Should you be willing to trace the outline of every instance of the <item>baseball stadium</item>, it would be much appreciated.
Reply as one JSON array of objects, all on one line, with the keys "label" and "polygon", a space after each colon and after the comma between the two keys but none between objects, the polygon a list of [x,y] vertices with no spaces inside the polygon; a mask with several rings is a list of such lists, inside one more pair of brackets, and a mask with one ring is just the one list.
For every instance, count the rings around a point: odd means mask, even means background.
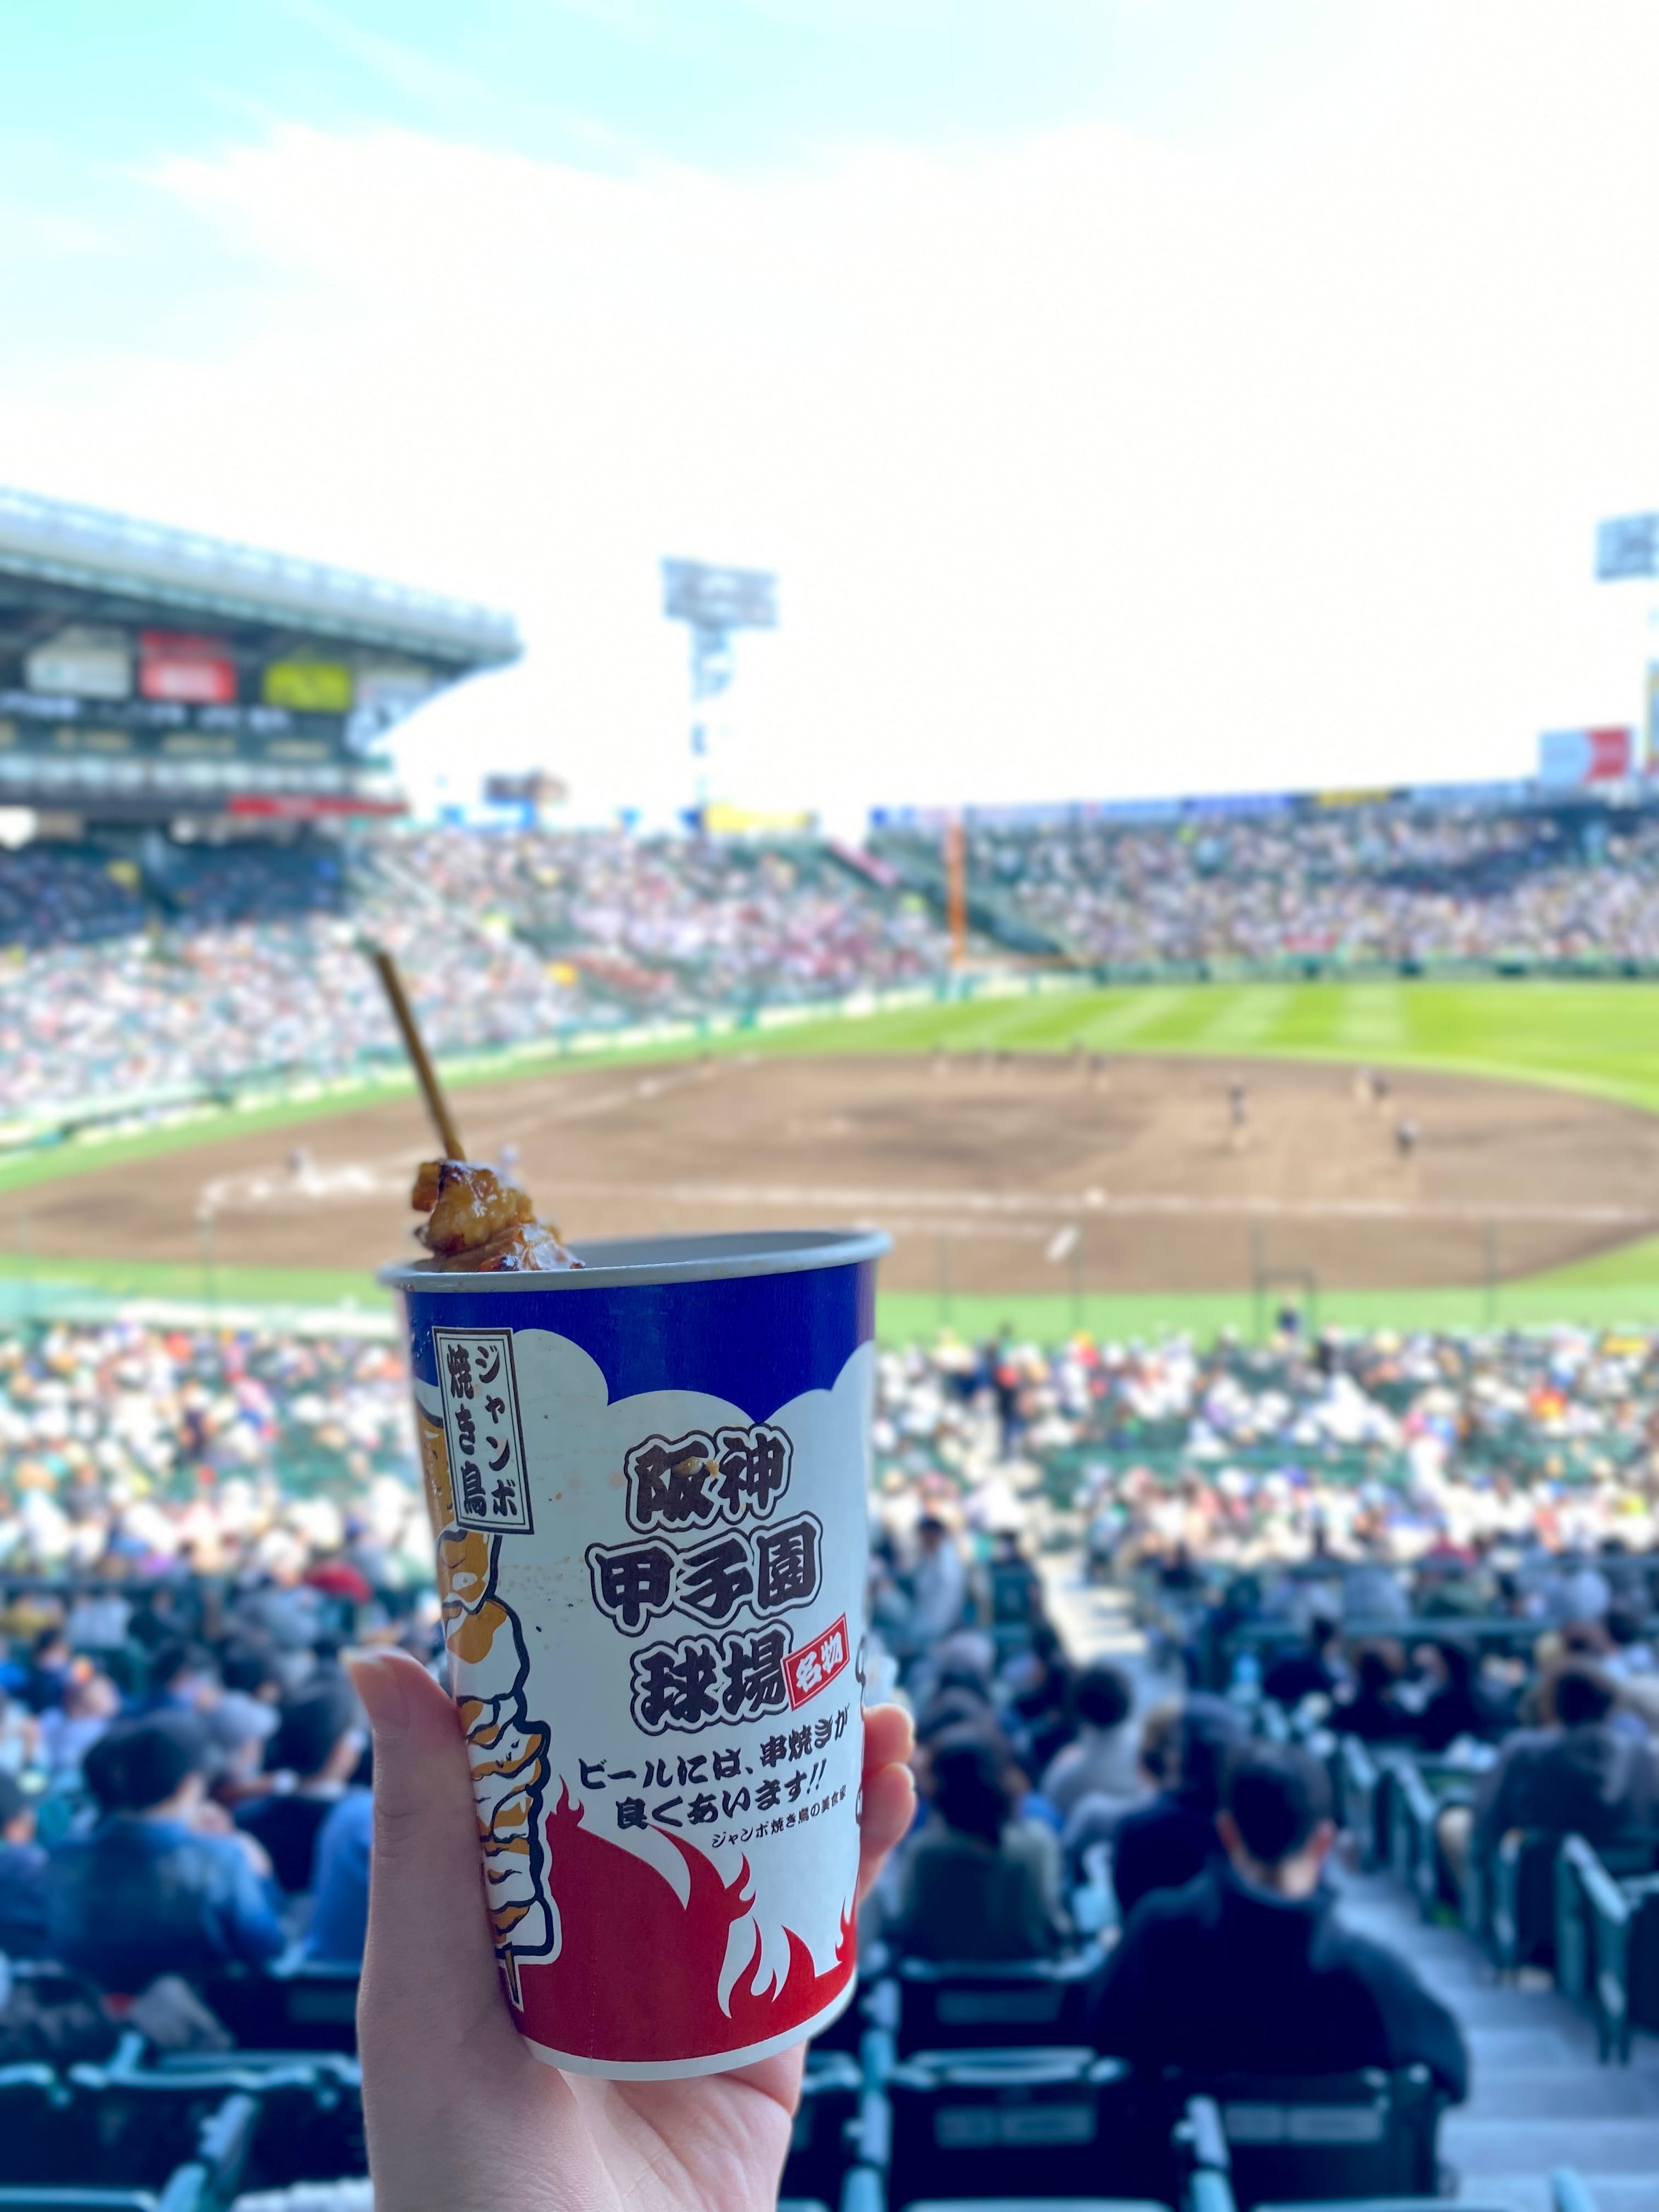
[{"label": "baseball stadium", "polygon": [[[465,818],[415,818],[398,783],[395,740],[448,687],[511,663],[521,644],[511,617],[483,608],[74,506],[0,494],[0,2203],[128,2212],[370,2212],[418,2197],[375,2129],[370,1809],[447,1661],[471,1757],[501,1986],[544,2057],[588,2072],[768,2063],[819,2022],[758,2203],[1432,2207],[1455,2168],[1461,2202],[1506,2212],[1638,2212],[1659,2162],[1659,793],[1619,747],[1586,743],[1582,775],[1505,783],[872,812],[863,839],[723,826],[714,809],[670,833],[562,826],[543,776],[497,777]],[[379,1281],[458,1175],[609,1279],[613,1239],[786,1251],[799,1231],[878,1232],[866,1586],[851,1510],[749,1530],[789,1475],[791,1441],[735,1392],[657,1387],[609,1480],[628,1497],[628,1541],[587,1547],[594,1606],[626,1637],[684,1601],[699,1635],[634,1650],[633,1721],[663,1802],[602,1793],[638,1778],[587,1747],[550,1794],[555,1718],[532,1696],[557,1578],[515,1586],[525,1460],[551,1354],[599,1382],[600,1355],[520,1329],[506,1397],[481,1395],[515,1331],[416,1328],[415,1413],[399,1303]],[[854,1899],[805,1939],[720,1858],[823,1814],[816,1849],[848,1787],[815,1800],[857,1701],[805,1705],[854,1657],[872,1708],[862,1793],[864,1984],[848,2002]],[[693,2057],[664,2041],[678,2015],[605,1999],[614,2048],[571,2041],[572,2010],[599,2022],[590,1925],[610,1899],[653,1954],[704,1958]],[[817,1595],[836,1554],[858,1552],[860,1587],[808,1646],[703,1632],[769,1589]],[[136,1837],[227,1885],[210,1928],[178,1909],[125,1911]],[[730,1529],[689,1554],[658,1540],[721,1473]],[[662,1731],[775,1711],[778,1732],[712,1751]],[[1198,1966],[1178,1911],[1254,1921]],[[493,1509],[468,1454],[480,1396],[499,1447]],[[778,1808],[713,1836],[709,1858],[676,1832]]]}]

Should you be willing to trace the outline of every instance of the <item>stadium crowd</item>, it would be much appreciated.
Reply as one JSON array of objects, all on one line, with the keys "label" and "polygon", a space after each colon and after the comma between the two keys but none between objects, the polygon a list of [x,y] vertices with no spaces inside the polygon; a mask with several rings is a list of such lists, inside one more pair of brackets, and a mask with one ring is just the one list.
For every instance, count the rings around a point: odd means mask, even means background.
[{"label": "stadium crowd", "polygon": [[918,897],[890,890],[815,846],[787,850],[599,832],[486,834],[451,828],[331,847],[160,845],[138,861],[37,846],[0,856],[0,1118],[114,1100],[228,1088],[261,1075],[331,1079],[399,1049],[362,942],[386,945],[407,970],[426,1036],[440,1051],[484,1050],[645,1017],[677,1018],[827,997],[940,974],[946,941]]},{"label": "stadium crowd", "polygon": [[[1578,1833],[1608,1849],[1659,1824],[1659,1661],[1652,1646],[1651,1497],[1659,1473],[1659,1338],[1577,1334],[1304,1338],[1288,1316],[1274,1344],[1029,1345],[951,1337],[878,1354],[866,1695],[898,1695],[915,1715],[917,1816],[864,1907],[860,1941],[879,1956],[961,1972],[1042,1960],[1079,1962],[1084,2041],[1134,2066],[1307,2070],[1421,2065],[1444,2101],[1468,2094],[1470,2060],[1456,2020],[1401,1956],[1349,1928],[1327,1867],[1339,1832],[1327,1744],[1346,1740],[1456,1761],[1471,1786],[1440,1818],[1447,1867],[1483,1863],[1509,1829]],[[397,1648],[441,1672],[443,1637],[397,1359],[385,1342],[108,1324],[36,1328],[0,1360],[0,1956],[65,1971],[52,2016],[0,1985],[0,2059],[107,2054],[119,2029],[172,2050],[220,2051],[235,2039],[249,1972],[350,1972],[364,1952],[374,1767],[348,1650]],[[1149,1632],[1146,1660],[1076,1657],[1057,1629],[1048,1555],[1083,1552]]]},{"label": "stadium crowd", "polygon": [[[383,942],[408,965],[426,1032],[443,1051],[483,1050],[643,1018],[685,1018],[939,979],[949,968],[950,941],[929,902],[874,858],[805,838],[784,845],[603,831],[481,831],[455,827],[284,844],[178,845],[153,836],[130,854],[39,844],[0,857],[0,1117],[228,1088],[259,1076],[331,1078],[395,1051],[395,1039],[359,945]],[[1076,958],[1132,971],[1222,964],[1645,962],[1659,958],[1659,817],[1555,810],[1436,811],[1376,805],[1285,815],[1201,816],[1176,823],[970,823],[969,885]],[[889,831],[879,849],[923,863],[916,880],[938,876],[937,839]]]},{"label": "stadium crowd", "polygon": [[[1132,971],[1237,963],[1251,966],[1538,963],[1649,963],[1659,957],[1659,817],[1564,811],[1440,810],[1364,803],[1312,812],[1199,816],[1162,823],[1085,820],[1001,824],[971,821],[966,842],[969,879],[1077,958]],[[878,842],[896,857],[918,841],[897,833]],[[925,839],[920,849],[931,860],[937,840]]]}]

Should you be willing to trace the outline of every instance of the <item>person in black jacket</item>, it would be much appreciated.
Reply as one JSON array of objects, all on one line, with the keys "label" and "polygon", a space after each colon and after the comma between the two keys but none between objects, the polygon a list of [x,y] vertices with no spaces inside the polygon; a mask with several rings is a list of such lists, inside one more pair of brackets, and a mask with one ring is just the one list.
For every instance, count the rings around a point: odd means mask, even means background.
[{"label": "person in black jacket", "polygon": [[1468,2057],[1456,2022],[1395,1954],[1344,1929],[1322,1874],[1335,1834],[1325,1771],[1299,1747],[1250,1744],[1230,1765],[1218,1828],[1225,1856],[1183,1887],[1149,1895],[1132,1915],[1093,2002],[1089,2039],[1100,2051],[1150,2069],[1168,2066],[1261,2075],[1340,2072],[1424,2063],[1452,2102],[1468,2094]]},{"label": "person in black jacket", "polygon": [[1192,1880],[1219,1850],[1215,1820],[1225,1757],[1243,1739],[1243,1724],[1236,1709],[1220,1698],[1199,1693],[1188,1698],[1181,1714],[1173,1770],[1164,1788],[1151,1803],[1126,1815],[1117,1824],[1114,1836],[1113,1883],[1120,1913],[1126,1918],[1143,1896],[1157,1889],[1181,1887]]}]

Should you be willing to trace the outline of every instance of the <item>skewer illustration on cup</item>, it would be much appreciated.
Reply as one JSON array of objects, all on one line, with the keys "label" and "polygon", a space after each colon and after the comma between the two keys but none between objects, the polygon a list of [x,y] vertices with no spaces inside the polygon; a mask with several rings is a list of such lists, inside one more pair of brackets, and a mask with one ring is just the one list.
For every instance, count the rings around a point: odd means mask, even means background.
[{"label": "skewer illustration on cup", "polygon": [[438,1542],[445,1645],[472,1764],[492,1930],[514,2021],[541,2057],[572,2069],[623,2078],[673,2078],[743,2066],[818,2032],[854,1993],[869,1434],[878,1232],[828,1231],[586,1242],[572,1252],[525,1206],[507,1220],[490,1212],[490,1187],[442,1171],[470,1169],[429,1061],[415,1064],[447,1157],[417,1182],[417,1204],[431,1192],[426,1258],[381,1273],[405,1301],[422,1462]]}]

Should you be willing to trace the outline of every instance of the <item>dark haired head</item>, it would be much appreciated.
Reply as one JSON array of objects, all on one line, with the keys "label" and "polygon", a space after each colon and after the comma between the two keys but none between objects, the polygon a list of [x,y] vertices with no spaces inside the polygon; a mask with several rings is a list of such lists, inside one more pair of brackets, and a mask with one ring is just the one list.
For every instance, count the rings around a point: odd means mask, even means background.
[{"label": "dark haired head", "polygon": [[914,1734],[918,1743],[927,1743],[963,1728],[976,1729],[981,1735],[996,1728],[993,1710],[981,1691],[954,1688],[939,1692],[928,1701],[916,1718]]},{"label": "dark haired head", "polygon": [[1373,1646],[1362,1650],[1358,1656],[1357,1670],[1359,1688],[1364,1693],[1374,1698],[1382,1696],[1392,1689],[1395,1680],[1395,1671],[1387,1654]]},{"label": "dark haired head", "polygon": [[15,1777],[9,1772],[0,1771],[0,1832],[3,1831],[14,1820],[28,1808],[31,1802]]},{"label": "dark haired head", "polygon": [[1002,1748],[981,1733],[964,1729],[951,1732],[935,1743],[932,1755],[933,1803],[940,1818],[952,1829],[995,1846],[1013,1810],[1006,1781],[1006,1762]]},{"label": "dark haired head", "polygon": [[182,1638],[172,1638],[157,1644],[152,1655],[148,1674],[151,1691],[163,1691],[185,1676],[211,1674],[214,1665],[210,1656],[204,1648]]},{"label": "dark haired head", "polygon": [[1551,1685],[1555,1716],[1562,1726],[1569,1728],[1604,1721],[1616,1701],[1615,1686],[1595,1667],[1576,1662],[1562,1667]]},{"label": "dark haired head", "polygon": [[1467,1645],[1456,1642],[1444,1641],[1437,1644],[1435,1648],[1448,1685],[1460,1689],[1471,1686],[1474,1677],[1474,1655]]},{"label": "dark haired head", "polygon": [[221,1678],[226,1689],[249,1696],[257,1696],[261,1690],[279,1680],[270,1649],[249,1640],[226,1646],[221,1659]]},{"label": "dark haired head", "polygon": [[1645,1618],[1644,1610],[1638,1600],[1620,1598],[1611,1606],[1605,1618],[1605,1625],[1608,1636],[1615,1646],[1625,1647],[1639,1642],[1643,1637]]},{"label": "dark haired head", "polygon": [[283,1709],[280,1722],[268,1741],[264,1761],[266,1771],[290,1770],[305,1779],[315,1775],[322,1769],[338,1741],[356,1722],[356,1700],[347,1682],[341,1678],[307,1692]]},{"label": "dark haired head", "polygon": [[1309,1642],[1315,1650],[1323,1651],[1338,1636],[1340,1632],[1338,1620],[1323,1613],[1313,1614],[1309,1625]]},{"label": "dark haired head", "polygon": [[1298,1746],[1251,1742],[1230,1761],[1224,1784],[1224,1803],[1251,1857],[1263,1866],[1274,1867],[1300,1850],[1320,1825],[1331,1815],[1329,1780],[1322,1765]]},{"label": "dark haired head", "polygon": [[83,1775],[88,1790],[104,1814],[143,1813],[171,1798],[191,1775],[205,1771],[209,1763],[209,1748],[200,1724],[184,1714],[167,1714],[115,1723],[88,1749],[83,1763]]},{"label": "dark haired head", "polygon": [[1133,1710],[1133,1694],[1128,1681],[1116,1668],[1096,1662],[1083,1669],[1074,1686],[1074,1702],[1079,1718],[1097,1728],[1109,1729],[1119,1726]]},{"label": "dark haired head", "polygon": [[1206,1814],[1213,1814],[1219,1803],[1224,1771],[1228,1758],[1244,1735],[1244,1726],[1237,1710],[1223,1699],[1206,1693],[1190,1696],[1182,1710],[1179,1734],[1178,1793],[1194,1810]]}]

